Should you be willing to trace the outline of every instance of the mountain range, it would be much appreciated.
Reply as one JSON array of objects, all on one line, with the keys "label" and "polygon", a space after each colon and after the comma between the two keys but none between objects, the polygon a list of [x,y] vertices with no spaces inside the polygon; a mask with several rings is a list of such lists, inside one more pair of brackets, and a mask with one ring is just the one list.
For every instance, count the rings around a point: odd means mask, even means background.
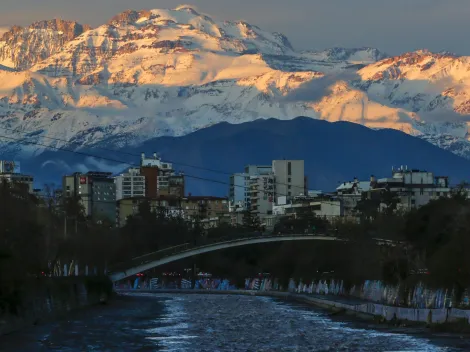
[{"label": "mountain range", "polygon": [[187,6],[181,6],[174,9],[129,10],[119,14],[97,28],[60,19],[36,22],[27,27],[14,26],[0,36],[0,138],[3,154],[22,159],[36,157],[53,148],[67,147],[76,150],[99,148],[122,150],[137,149],[144,144],[164,136],[184,136],[223,122],[236,124],[270,118],[289,120],[301,116],[333,122],[348,121],[375,129],[395,129],[424,140],[465,158],[470,159],[470,143],[468,139],[468,117],[470,113],[470,58],[448,53],[433,53],[423,50],[392,57],[374,48],[334,48],[321,51],[296,51],[285,36],[279,33],[270,33],[245,22],[218,21]]}]

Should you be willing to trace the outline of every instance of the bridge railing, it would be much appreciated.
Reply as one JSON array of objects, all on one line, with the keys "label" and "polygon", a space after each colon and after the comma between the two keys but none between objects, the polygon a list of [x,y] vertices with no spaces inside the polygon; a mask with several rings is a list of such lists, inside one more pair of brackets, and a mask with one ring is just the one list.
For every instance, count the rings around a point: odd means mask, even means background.
[{"label": "bridge railing", "polygon": [[186,250],[191,247],[189,243],[185,243],[180,245],[170,247],[157,251],[133,258],[125,262],[118,263],[114,265],[110,268],[112,272],[123,270],[133,266],[167,257],[177,253],[182,252]]},{"label": "bridge railing", "polygon": [[116,264],[111,267],[111,272],[114,272],[127,269],[134,266],[161,259],[196,248],[204,247],[209,245],[213,245],[217,243],[228,242],[226,241],[244,240],[248,238],[259,237],[261,235],[253,236],[253,233],[249,233],[249,235],[227,236],[212,238],[199,238],[189,242],[180,245],[174,246],[157,251],[146,254],[138,257],[135,257],[130,260]]},{"label": "bridge railing", "polygon": [[250,233],[252,232],[236,236],[227,236],[212,238],[197,239],[187,243],[167,248],[141,256],[133,258],[129,261],[120,263],[112,266],[110,272],[116,272],[121,271],[150,262],[163,259],[170,256],[192,250],[198,248],[202,248],[212,246],[216,244],[226,243],[230,242],[231,243],[254,239],[264,238],[297,236],[301,235],[310,236],[315,236],[311,233],[297,234],[272,234]]}]

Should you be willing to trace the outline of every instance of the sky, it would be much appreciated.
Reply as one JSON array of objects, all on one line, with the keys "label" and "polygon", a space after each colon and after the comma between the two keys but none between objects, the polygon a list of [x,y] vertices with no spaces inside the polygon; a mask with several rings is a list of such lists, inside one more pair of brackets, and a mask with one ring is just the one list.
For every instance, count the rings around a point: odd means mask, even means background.
[{"label": "sky", "polygon": [[[280,32],[286,35],[296,49],[307,50],[319,50],[336,46],[347,47],[375,47],[391,55],[419,49],[426,49],[437,52],[448,51],[463,55],[470,55],[470,42],[467,38],[470,31],[470,0],[282,0],[193,0],[190,4],[199,11],[208,15],[217,20],[242,20],[266,30]],[[49,19],[57,17],[97,26],[103,23],[116,14],[127,9],[176,8],[181,2],[168,0],[6,0],[1,0],[0,28],[14,24],[25,25],[37,20]]]}]

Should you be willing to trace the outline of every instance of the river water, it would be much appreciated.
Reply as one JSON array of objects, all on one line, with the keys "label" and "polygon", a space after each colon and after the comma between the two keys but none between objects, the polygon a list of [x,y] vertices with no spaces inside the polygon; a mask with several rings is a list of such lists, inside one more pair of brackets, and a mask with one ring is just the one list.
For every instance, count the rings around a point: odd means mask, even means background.
[{"label": "river water", "polygon": [[264,297],[192,294],[188,295],[140,294],[126,294],[105,306],[95,307],[69,315],[66,320],[43,324],[21,332],[0,338],[0,351],[11,352],[58,351],[62,352],[77,351],[195,351],[200,352],[237,351],[369,351],[470,351],[470,342],[457,338],[441,339],[378,330],[356,321],[342,322],[330,316],[328,312],[307,306]]}]

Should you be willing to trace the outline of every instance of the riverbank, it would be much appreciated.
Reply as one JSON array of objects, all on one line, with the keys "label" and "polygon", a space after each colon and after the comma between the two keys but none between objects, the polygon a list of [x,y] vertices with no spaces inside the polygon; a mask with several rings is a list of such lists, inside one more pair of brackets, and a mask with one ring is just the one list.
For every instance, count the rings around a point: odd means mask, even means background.
[{"label": "riverbank", "polygon": [[112,296],[112,282],[106,277],[59,277],[55,278],[42,278],[26,280],[20,282],[12,283],[8,291],[5,289],[0,301],[0,336],[14,332],[25,328],[61,318],[73,310],[78,310],[90,306],[106,302]]},{"label": "riverbank", "polygon": [[148,293],[171,294],[209,294],[262,296],[294,301],[308,304],[328,310],[334,315],[353,316],[372,323],[390,328],[410,329],[425,328],[429,331],[447,333],[456,333],[468,335],[470,337],[469,311],[457,309],[419,309],[396,307],[379,304],[358,298],[330,295],[302,294],[276,291],[222,290],[161,289],[153,290],[145,290],[141,289],[135,290],[121,289],[117,289],[116,292],[121,293]]}]

